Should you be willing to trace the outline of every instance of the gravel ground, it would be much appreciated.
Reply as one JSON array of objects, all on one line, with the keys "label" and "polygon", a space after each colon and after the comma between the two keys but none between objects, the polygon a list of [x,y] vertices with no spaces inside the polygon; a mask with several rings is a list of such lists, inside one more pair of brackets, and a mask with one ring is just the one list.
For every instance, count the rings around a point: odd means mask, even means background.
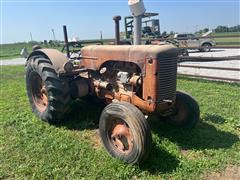
[{"label": "gravel ground", "polygon": [[[179,73],[188,74],[199,75],[223,77],[224,78],[231,78],[238,79],[240,82],[240,71],[235,71],[217,70],[205,69],[195,68],[179,67],[178,70]],[[240,49],[214,49],[210,52],[209,52],[189,51],[189,56],[193,56],[210,57],[221,57],[236,56],[240,56]],[[240,70],[240,59],[235,59],[237,60],[216,61],[203,62],[199,61],[200,62],[182,62],[179,64],[186,65],[207,66],[212,67],[222,67],[235,68],[239,68]]]},{"label": "gravel ground", "polygon": [[[240,71],[235,71],[217,70],[207,69],[193,68],[183,67],[179,67],[178,70],[179,73],[188,74],[200,75],[211,76],[230,78],[239,79],[240,81]],[[227,60],[229,61],[224,61],[206,62],[183,62],[179,64],[188,65],[193,65],[215,67],[224,67],[235,68],[239,68],[240,70],[240,60]]]},{"label": "gravel ground", "polygon": [[194,56],[209,57],[221,57],[236,56],[240,56],[240,49],[213,49],[209,52],[200,52],[197,50],[189,50],[189,56]]},{"label": "gravel ground", "polygon": [[13,65],[24,65],[26,61],[26,59],[24,58],[14,58],[16,59],[4,60],[0,60],[0,66]]}]

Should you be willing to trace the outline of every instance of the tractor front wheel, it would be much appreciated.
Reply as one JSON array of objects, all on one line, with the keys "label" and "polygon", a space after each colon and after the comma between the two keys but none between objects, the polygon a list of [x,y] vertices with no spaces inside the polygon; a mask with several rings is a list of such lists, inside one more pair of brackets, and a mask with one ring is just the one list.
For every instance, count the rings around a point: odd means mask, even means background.
[{"label": "tractor front wheel", "polygon": [[101,115],[99,123],[99,129],[102,142],[109,154],[127,163],[132,164],[140,163],[146,159],[150,153],[152,140],[150,128],[142,112],[132,104],[124,102],[119,102],[115,103],[112,103],[105,107]]},{"label": "tractor front wheel", "polygon": [[194,128],[199,121],[200,117],[200,113],[199,106],[195,99],[190,95],[184,92],[178,91],[177,91],[175,104],[173,108],[173,112],[175,112],[169,116],[164,118],[170,124],[179,127],[190,129]]}]

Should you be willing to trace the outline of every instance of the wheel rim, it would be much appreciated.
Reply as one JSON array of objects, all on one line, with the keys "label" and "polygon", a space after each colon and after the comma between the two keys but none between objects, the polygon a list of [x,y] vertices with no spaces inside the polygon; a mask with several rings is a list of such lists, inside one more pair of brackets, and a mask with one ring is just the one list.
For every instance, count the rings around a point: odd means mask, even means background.
[{"label": "wheel rim", "polygon": [[170,117],[171,120],[178,124],[180,124],[186,119],[187,115],[187,110],[185,106],[181,103],[177,101],[175,105],[175,113],[171,116]]},{"label": "wheel rim", "polygon": [[204,45],[204,51],[206,51],[206,52],[210,50],[210,46],[208,45]]},{"label": "wheel rim", "polygon": [[43,81],[40,76],[36,73],[34,73],[31,78],[30,81],[31,90],[32,94],[33,101],[37,109],[41,112],[45,111],[48,105],[48,96],[46,87]]},{"label": "wheel rim", "polygon": [[121,120],[117,119],[119,120],[113,120],[112,123],[112,127],[109,133],[109,138],[111,143],[116,151],[121,153],[128,154],[132,151],[133,147],[133,138],[132,133],[129,127],[125,121]]}]

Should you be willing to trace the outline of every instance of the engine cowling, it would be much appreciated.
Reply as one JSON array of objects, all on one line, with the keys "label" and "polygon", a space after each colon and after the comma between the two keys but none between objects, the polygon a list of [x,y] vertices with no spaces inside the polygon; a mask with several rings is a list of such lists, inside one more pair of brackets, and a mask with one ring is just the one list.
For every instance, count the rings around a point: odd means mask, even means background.
[{"label": "engine cowling", "polygon": [[[84,47],[81,51],[82,59],[79,66],[95,71],[99,72],[98,80],[106,82],[118,84],[114,86],[122,87],[123,90],[112,92],[115,99],[126,101],[134,104],[143,110],[150,112],[154,112],[159,105],[167,104],[171,105],[171,102],[174,102],[176,94],[176,81],[177,67],[178,49],[171,45],[163,45],[159,46],[155,45],[139,45],[129,46],[125,45],[114,46],[105,45],[101,46],[90,46]],[[132,80],[141,90],[136,91],[131,83]],[[109,77],[104,74],[100,74],[107,69],[110,74]],[[110,75],[114,72],[116,71],[115,75]],[[162,109],[162,111],[167,108],[168,107]],[[126,92],[123,92],[125,88]]]}]

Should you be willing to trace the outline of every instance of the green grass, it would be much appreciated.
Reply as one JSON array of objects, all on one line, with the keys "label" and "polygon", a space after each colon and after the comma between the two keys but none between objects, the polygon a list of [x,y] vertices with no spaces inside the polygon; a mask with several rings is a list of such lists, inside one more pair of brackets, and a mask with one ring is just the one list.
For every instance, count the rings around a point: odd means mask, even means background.
[{"label": "green grass", "polygon": [[240,32],[229,32],[225,33],[214,33],[210,35],[214,37],[217,36],[219,37],[224,36],[239,36],[234,38],[230,37],[218,38],[212,38],[216,41],[217,45],[223,46],[227,45],[225,46],[229,45],[238,46],[240,47]]},{"label": "green grass", "polygon": [[210,35],[215,36],[240,36],[240,32],[225,32],[221,33],[213,33]]},{"label": "green grass", "polygon": [[24,77],[24,66],[15,66],[13,67],[1,67],[1,73],[0,86],[1,90],[0,99],[0,179],[78,179],[82,177],[89,179],[196,179],[203,177],[207,173],[213,171],[221,171],[228,165],[240,165],[240,144],[239,140],[240,134],[240,124],[239,85],[198,80],[184,78],[182,77],[178,79],[178,89],[186,91],[190,93],[196,98],[199,103],[201,111],[201,121],[195,129],[190,131],[171,127],[162,123],[155,117],[150,117],[149,120],[153,136],[153,144],[151,156],[147,162],[141,166],[130,166],[122,163],[117,160],[110,157],[99,142],[99,138],[97,134],[97,123],[102,107],[80,101],[74,103],[72,116],[65,122],[57,126],[50,125],[42,122],[31,112],[26,95]]},{"label": "green grass", "polygon": [[[29,53],[32,52],[32,46],[35,44],[27,43],[15,43],[13,44],[4,44],[0,45],[0,60],[11,59],[15,58],[19,58],[20,56],[20,52],[22,49],[22,48],[26,47]],[[49,45],[49,49],[50,48],[54,48],[60,50],[63,48],[61,47],[50,47]],[[47,46],[40,45],[42,46],[40,47],[46,47],[48,48]]]},{"label": "green grass", "polygon": [[20,57],[20,52],[23,47],[26,47],[30,53],[31,49],[31,45],[27,43],[16,43],[14,44],[6,44],[0,45],[0,59],[10,59]]},{"label": "green grass", "polygon": [[217,45],[239,45],[240,47],[240,37],[238,38],[215,38],[214,40],[216,41]]}]

